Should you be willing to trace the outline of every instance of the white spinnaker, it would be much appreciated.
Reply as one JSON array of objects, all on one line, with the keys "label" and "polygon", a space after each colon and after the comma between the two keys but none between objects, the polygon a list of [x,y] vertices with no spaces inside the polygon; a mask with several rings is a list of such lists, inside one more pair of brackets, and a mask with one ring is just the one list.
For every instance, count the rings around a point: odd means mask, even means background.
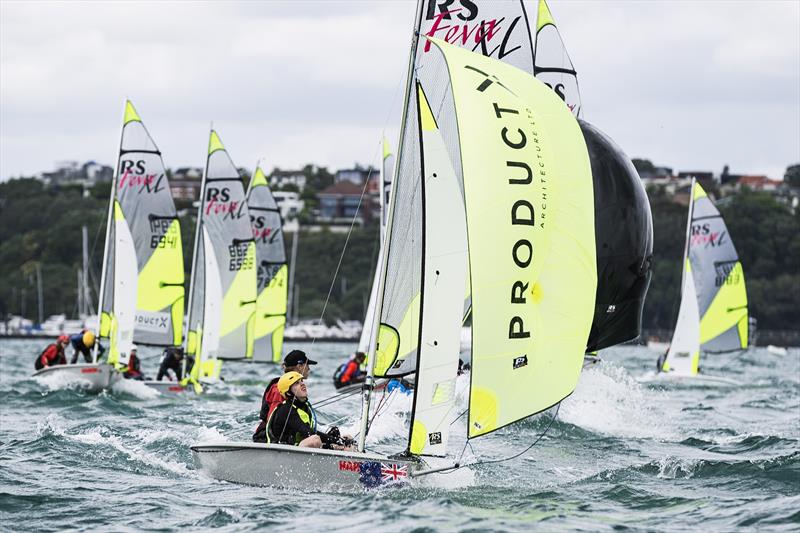
[{"label": "white spinnaker", "polygon": [[115,217],[114,226],[115,245],[114,250],[114,288],[113,315],[116,321],[116,339],[111,339],[111,345],[116,346],[119,353],[118,364],[127,365],[133,341],[133,334],[135,326],[135,316],[137,296],[137,279],[138,273],[136,252],[133,237],[126,221],[119,211]]},{"label": "white spinnaker", "polygon": [[217,358],[220,338],[221,312],[223,297],[223,292],[216,255],[213,251],[211,239],[205,226],[203,232],[204,249],[212,252],[204,254],[205,264],[205,281],[204,318],[200,360],[195,362],[196,365],[208,360]]},{"label": "white spinnaker", "polygon": [[458,181],[443,139],[421,90],[419,96],[423,172],[424,240],[423,281],[422,285],[420,347],[409,449],[413,454],[442,456],[446,455],[450,424],[453,418],[455,387],[458,365],[463,307],[462,297],[467,277],[468,262],[465,208]]},{"label": "white spinnaker", "polygon": [[679,375],[690,376],[696,374],[697,365],[699,360],[700,340],[700,319],[697,295],[691,269],[687,260],[682,290],[680,307],[676,326],[668,352],[666,363],[670,372]]}]

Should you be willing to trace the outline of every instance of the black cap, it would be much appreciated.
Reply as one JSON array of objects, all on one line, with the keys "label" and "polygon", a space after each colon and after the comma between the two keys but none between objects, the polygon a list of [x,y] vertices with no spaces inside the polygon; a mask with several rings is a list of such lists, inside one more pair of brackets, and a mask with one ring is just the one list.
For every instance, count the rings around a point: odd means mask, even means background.
[{"label": "black cap", "polygon": [[287,354],[284,359],[284,366],[287,367],[302,365],[314,365],[318,362],[308,359],[304,351],[298,350],[293,350]]}]

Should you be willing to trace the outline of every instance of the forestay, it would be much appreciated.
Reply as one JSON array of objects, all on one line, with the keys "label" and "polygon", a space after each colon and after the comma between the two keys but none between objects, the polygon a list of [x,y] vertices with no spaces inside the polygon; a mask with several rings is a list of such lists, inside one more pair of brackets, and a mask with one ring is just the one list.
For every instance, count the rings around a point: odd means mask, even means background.
[{"label": "forestay", "polygon": [[280,363],[281,357],[287,309],[288,271],[280,211],[268,185],[267,179],[262,169],[258,165],[250,182],[247,198],[253,237],[255,241],[257,268],[257,295],[254,325],[254,348],[252,358],[254,362]]},{"label": "forestay", "polygon": [[[207,162],[204,174],[195,246],[190,297],[187,343],[187,352],[196,356],[195,372],[201,372],[203,360],[216,356],[220,359],[242,359],[253,356],[253,332],[256,304],[256,258],[255,247],[243,185],[237,169],[225,149],[217,132],[212,130],[210,136]],[[215,353],[208,344],[209,339],[214,339],[214,344],[219,343]]]},{"label": "forestay", "polygon": [[384,137],[382,143],[382,157],[380,183],[380,204],[381,222],[380,226],[378,259],[373,277],[373,281],[367,308],[359,341],[358,351],[366,353],[369,349],[371,339],[372,325],[374,321],[377,298],[379,276],[382,271],[382,262],[386,228],[389,216],[388,212],[392,181],[395,163],[395,156],[391,151],[388,140]]}]

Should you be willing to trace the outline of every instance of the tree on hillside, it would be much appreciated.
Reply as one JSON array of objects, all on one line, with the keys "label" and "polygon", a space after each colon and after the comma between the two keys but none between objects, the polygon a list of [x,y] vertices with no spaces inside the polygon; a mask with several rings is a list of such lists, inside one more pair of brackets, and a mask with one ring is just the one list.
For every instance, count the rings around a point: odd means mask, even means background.
[{"label": "tree on hillside", "polygon": [[800,187],[800,163],[788,166],[784,175],[784,182],[793,187]]}]

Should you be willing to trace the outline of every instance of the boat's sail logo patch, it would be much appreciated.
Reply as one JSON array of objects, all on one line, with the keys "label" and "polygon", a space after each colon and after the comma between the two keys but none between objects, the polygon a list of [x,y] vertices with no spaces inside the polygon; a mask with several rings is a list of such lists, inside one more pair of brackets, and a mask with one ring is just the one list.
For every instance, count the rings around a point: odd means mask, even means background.
[{"label": "boat's sail logo patch", "polygon": [[528,359],[526,354],[521,356],[517,357],[513,360],[513,369],[517,369],[528,365]]},{"label": "boat's sail logo patch", "polygon": [[441,444],[442,442],[442,436],[441,432],[434,432],[429,434],[429,443],[430,445],[434,445]]}]

